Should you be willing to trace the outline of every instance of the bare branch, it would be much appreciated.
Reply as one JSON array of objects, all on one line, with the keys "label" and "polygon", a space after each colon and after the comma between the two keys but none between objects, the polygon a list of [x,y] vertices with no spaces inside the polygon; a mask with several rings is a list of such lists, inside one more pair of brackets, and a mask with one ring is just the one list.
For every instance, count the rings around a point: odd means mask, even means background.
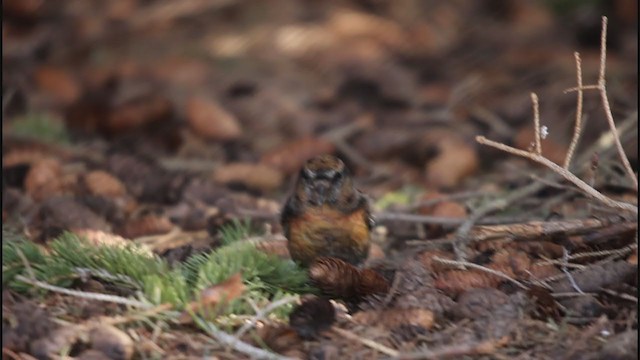
[{"label": "bare branch", "polygon": [[590,186],[575,175],[542,156],[534,153],[519,149],[500,143],[487,139],[482,136],[476,137],[476,141],[484,145],[490,146],[509,153],[526,158],[543,165],[560,175],[572,183],[586,194],[595,199],[610,207],[628,211],[637,214],[638,210],[637,206],[629,203],[614,200],[604,195]]},{"label": "bare branch", "polygon": [[569,88],[564,90],[565,95],[567,93],[578,91],[591,90],[598,90],[601,88],[597,85],[584,85],[586,86],[581,86]]},{"label": "bare branch", "polygon": [[292,360],[292,358],[276,354],[256,347],[244,342],[229,334],[219,329],[213,324],[204,320],[198,316],[194,316],[194,321],[204,330],[221,344],[228,346],[233,349],[249,356],[252,358],[261,359],[284,360]]},{"label": "bare branch", "polygon": [[601,47],[600,62],[600,70],[598,84],[600,95],[605,113],[610,129],[614,136],[615,144],[622,162],[626,170],[634,185],[636,193],[638,189],[638,180],[631,166],[627,156],[623,149],[617,129],[614,121],[609,102],[606,89],[605,71],[606,69],[606,51],[607,29],[607,17],[603,15],[602,20]]},{"label": "bare branch", "polygon": [[492,354],[499,348],[507,344],[509,340],[508,336],[498,339],[491,339],[476,343],[471,343],[448,345],[433,349],[403,354],[399,354],[399,359],[405,360],[414,359],[432,359],[455,358],[459,358],[465,355],[473,355]]},{"label": "bare branch", "polygon": [[473,263],[465,261],[459,261],[444,259],[437,257],[433,257],[434,261],[447,265],[455,266],[460,267],[468,267],[483,271],[501,278],[509,281],[524,290],[529,290],[529,288],[518,281],[512,278],[506,274],[500,271],[489,268]]},{"label": "bare branch", "polygon": [[347,330],[338,328],[337,327],[332,329],[335,332],[341,336],[353,340],[355,340],[373,349],[392,357],[396,358],[400,355],[398,351],[383,345],[378,342],[371,340],[372,339],[363,338]]},{"label": "bare branch", "polygon": [[253,327],[254,327],[257,322],[261,320],[267,315],[274,310],[280,307],[291,303],[297,300],[299,296],[288,296],[271,303],[263,309],[259,310],[253,318],[248,322],[241,327],[234,335],[238,339]]},{"label": "bare branch", "polygon": [[539,103],[538,98],[535,93],[531,93],[531,98],[533,106],[534,119],[535,135],[535,154],[541,155],[542,153],[540,133],[540,124]]},{"label": "bare branch", "polygon": [[581,134],[582,126],[583,95],[583,88],[582,71],[580,54],[576,51],[574,55],[576,63],[577,83],[578,93],[577,97],[576,112],[576,118],[574,126],[574,133],[568,150],[565,159],[563,169],[568,170],[576,147],[578,143]]},{"label": "bare branch", "polygon": [[139,308],[148,309],[154,306],[147,303],[118,296],[92,292],[87,292],[72,290],[48,284],[44,282],[33,279],[30,279],[21,275],[17,275],[15,279],[46,290],[80,298],[116,303]]},{"label": "bare branch", "polygon": [[606,50],[607,32],[608,18],[605,16],[602,17],[601,39],[600,66],[598,82],[598,86],[604,87],[605,83],[606,63]]}]

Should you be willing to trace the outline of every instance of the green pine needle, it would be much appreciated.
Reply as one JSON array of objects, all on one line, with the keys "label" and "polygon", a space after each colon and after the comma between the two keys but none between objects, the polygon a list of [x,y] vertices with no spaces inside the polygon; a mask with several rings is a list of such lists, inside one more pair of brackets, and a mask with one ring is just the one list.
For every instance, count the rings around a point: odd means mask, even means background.
[{"label": "green pine needle", "polygon": [[[94,245],[72,233],[65,233],[50,243],[48,252],[19,236],[13,236],[11,241],[4,241],[2,249],[3,285],[21,292],[29,290],[31,286],[16,279],[16,275],[33,276],[27,270],[26,261],[37,280],[69,288],[79,276],[80,268],[109,275],[103,278],[127,279],[127,286],[134,286],[149,301],[156,304],[169,303],[180,308],[197,298],[202,290],[221,282],[240,271],[247,290],[243,296],[231,302],[223,314],[253,314],[254,312],[247,299],[256,304],[265,305],[276,299],[296,293],[306,293],[315,291],[308,283],[306,271],[294,263],[260,251],[251,243],[243,240],[251,235],[249,221],[236,221],[222,228],[223,246],[208,254],[195,255],[182,264],[172,267],[162,258],[144,251],[137,245],[118,246]],[[282,307],[276,314],[285,316],[290,307]]]}]

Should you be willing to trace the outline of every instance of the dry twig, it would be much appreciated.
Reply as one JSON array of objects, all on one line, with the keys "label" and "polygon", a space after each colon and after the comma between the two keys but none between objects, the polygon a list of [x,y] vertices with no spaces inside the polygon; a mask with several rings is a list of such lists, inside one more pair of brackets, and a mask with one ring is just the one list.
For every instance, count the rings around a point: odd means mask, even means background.
[{"label": "dry twig", "polygon": [[15,279],[46,290],[80,298],[116,303],[139,308],[149,309],[154,306],[147,303],[113,295],[91,292],[87,292],[72,290],[48,284],[44,282],[33,279],[30,279],[21,275],[17,275]]},{"label": "dry twig", "polygon": [[507,344],[509,340],[508,336],[498,339],[492,339],[476,343],[460,344],[445,346],[431,350],[426,350],[418,352],[403,354],[398,355],[399,359],[407,360],[412,359],[429,359],[458,358],[465,355],[475,355],[492,354],[499,348]]},{"label": "dry twig", "polygon": [[606,69],[606,62],[607,48],[606,44],[607,38],[607,30],[608,18],[603,15],[602,20],[600,59],[600,67],[597,85],[590,85],[582,86],[581,81],[580,80],[577,87],[576,87],[565,90],[565,93],[569,92],[578,91],[580,95],[583,90],[598,90],[600,94],[602,104],[610,130],[613,135],[614,142],[620,158],[628,175],[631,179],[636,191],[638,190],[638,180],[631,166],[627,156],[622,147],[619,134],[615,124],[610,105],[606,88],[606,81],[605,77]]},{"label": "dry twig", "polygon": [[542,154],[541,140],[540,131],[540,125],[539,102],[538,97],[535,93],[531,93],[531,97],[533,106],[534,119],[535,137],[535,153],[541,156]]},{"label": "dry twig", "polygon": [[569,271],[567,267],[568,262],[569,258],[569,252],[563,246],[563,253],[561,269],[566,275],[570,282],[572,286],[578,293],[583,294],[585,294],[584,293],[577,284],[571,273]]},{"label": "dry twig", "polygon": [[529,290],[529,288],[518,281],[510,277],[506,274],[500,271],[488,268],[480,265],[465,261],[458,261],[445,259],[435,256],[433,260],[440,263],[452,266],[463,267],[461,268],[468,267],[473,268],[491,274],[509,281],[524,290]]},{"label": "dry twig", "polygon": [[347,330],[342,329],[335,327],[331,330],[339,335],[346,338],[357,341],[373,349],[392,357],[396,358],[400,355],[398,351],[390,348],[370,339],[363,338]]},{"label": "dry twig", "polygon": [[[532,94],[534,114],[535,136],[535,151],[525,151],[479,136],[475,138],[479,143],[496,148],[505,152],[529,159],[547,167],[570,182],[589,196],[612,208],[629,211],[637,215],[638,210],[636,205],[614,200],[604,195],[569,171],[569,165],[580,135],[582,124],[581,120],[582,114],[582,90],[593,88],[593,86],[582,86],[581,64],[579,54],[575,53],[576,60],[578,87],[573,89],[579,92],[576,115],[576,121],[573,139],[563,167],[559,166],[541,155],[539,120],[539,107],[536,95]],[[618,153],[629,175],[633,180],[636,191],[638,187],[636,177],[622,148],[620,137],[616,128],[608,101],[605,84],[606,48],[606,40],[607,18],[603,17],[601,44],[600,73],[597,88],[600,92],[603,105]],[[458,234],[463,234],[469,230],[463,226],[459,229]]]},{"label": "dry twig", "polygon": [[286,305],[295,301],[299,297],[295,296],[289,296],[271,303],[263,309],[259,310],[254,317],[241,327],[234,335],[238,339],[253,327],[257,322],[261,320],[267,315],[274,310],[282,306]]},{"label": "dry twig", "polygon": [[550,169],[572,183],[587,195],[610,207],[632,212],[632,213],[637,214],[638,210],[637,206],[629,203],[614,200],[604,195],[583,181],[572,173],[559,166],[543,156],[527,151],[518,149],[510,146],[487,139],[482,136],[476,137],[476,141],[484,145],[490,146],[503,151],[509,153],[526,158],[543,165]]},{"label": "dry twig", "polygon": [[582,219],[555,221],[533,221],[525,223],[487,226],[479,226],[475,227],[468,237],[468,241],[482,241],[499,238],[508,238],[514,240],[525,240],[551,236],[560,234],[575,235],[588,233],[598,229],[604,228],[616,223],[616,218],[612,219]]},{"label": "dry twig", "polygon": [[293,360],[292,358],[279,355],[253,346],[240,340],[232,335],[220,330],[213,324],[204,320],[198,316],[194,316],[194,321],[212,337],[220,343],[229,347],[252,358],[261,359],[284,360]]},{"label": "dry twig", "polygon": [[583,94],[583,88],[582,71],[580,54],[576,51],[574,55],[576,62],[577,77],[578,91],[576,109],[576,118],[574,128],[574,133],[568,150],[565,159],[563,168],[568,171],[575,149],[576,148],[581,134],[582,124]]}]

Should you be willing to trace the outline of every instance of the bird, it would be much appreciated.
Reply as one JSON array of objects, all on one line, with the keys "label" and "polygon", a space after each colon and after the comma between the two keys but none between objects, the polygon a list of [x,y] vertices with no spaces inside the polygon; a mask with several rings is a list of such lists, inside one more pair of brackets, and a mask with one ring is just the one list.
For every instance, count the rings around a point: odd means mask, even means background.
[{"label": "bird", "polygon": [[367,258],[370,246],[370,234],[374,224],[370,209],[368,198],[354,186],[354,181],[343,161],[332,155],[325,154],[312,158],[306,162],[299,172],[293,191],[285,203],[281,212],[281,223],[291,258],[300,265],[308,267],[316,259],[322,257],[335,257],[356,266],[361,265]]}]

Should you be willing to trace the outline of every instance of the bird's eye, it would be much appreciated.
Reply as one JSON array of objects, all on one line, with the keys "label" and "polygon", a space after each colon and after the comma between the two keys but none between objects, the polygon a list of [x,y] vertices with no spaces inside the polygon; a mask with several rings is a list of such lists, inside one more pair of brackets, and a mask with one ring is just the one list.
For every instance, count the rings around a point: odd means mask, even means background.
[{"label": "bird's eye", "polygon": [[335,172],[335,174],[333,174],[333,179],[336,180],[340,180],[343,176],[343,172],[339,171],[340,172]]},{"label": "bird's eye", "polygon": [[302,175],[303,178],[308,179],[312,179],[316,177],[316,173],[313,171],[307,168],[304,168],[301,175]]},{"label": "bird's eye", "polygon": [[336,175],[336,171],[332,170],[327,170],[323,173],[323,177],[329,180],[334,179]]}]

